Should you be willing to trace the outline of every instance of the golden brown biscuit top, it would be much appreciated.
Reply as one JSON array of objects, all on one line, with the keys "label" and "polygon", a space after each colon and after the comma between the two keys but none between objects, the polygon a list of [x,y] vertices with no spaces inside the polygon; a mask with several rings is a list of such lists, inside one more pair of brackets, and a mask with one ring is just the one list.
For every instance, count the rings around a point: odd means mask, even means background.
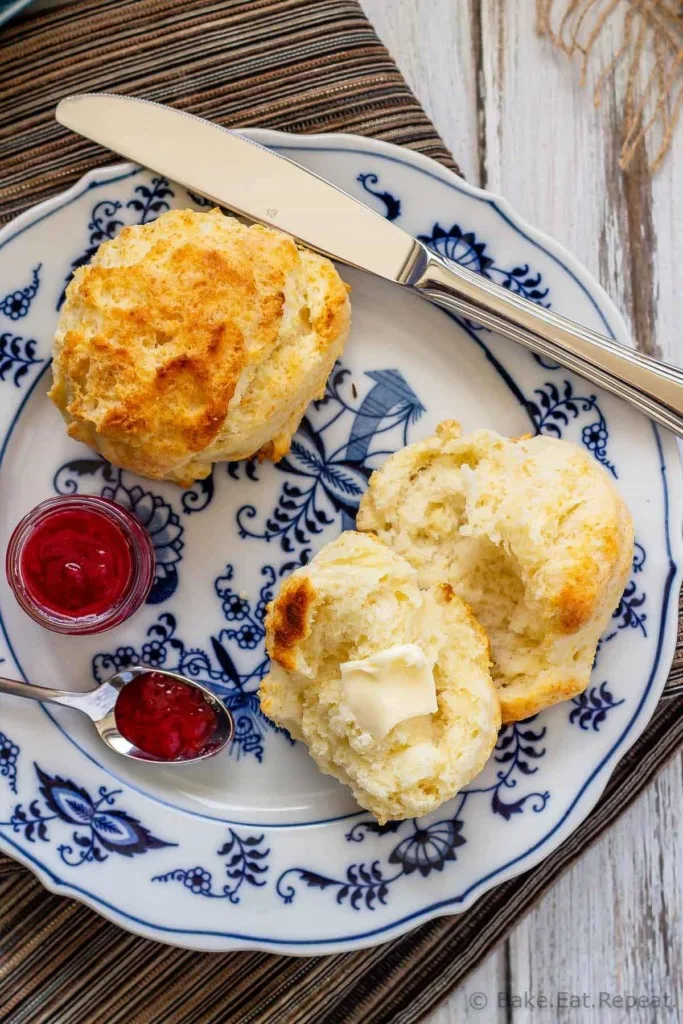
[{"label": "golden brown biscuit top", "polygon": [[309,613],[315,598],[315,590],[307,576],[287,579],[283,584],[277,601],[268,605],[268,628],[271,634],[270,653],[271,658],[288,670],[293,670],[296,665],[296,653],[299,642],[305,637],[309,626]]},{"label": "golden brown biscuit top", "polygon": [[605,469],[586,451],[566,441],[545,436],[508,439],[486,429],[463,435],[456,421],[445,421],[438,426],[434,435],[396,452],[374,473],[358,510],[357,527],[372,530],[417,569],[422,587],[447,579],[458,596],[470,605],[490,637],[494,665],[493,672],[505,721],[519,721],[587,687],[598,640],[618,603],[629,576],[633,553],[633,524],[626,505]]},{"label": "golden brown biscuit top", "polygon": [[[164,476],[172,467],[213,442],[223,425],[234,393],[281,341],[287,293],[298,294],[297,279],[306,275],[301,255],[291,237],[261,226],[247,227],[215,210],[209,213],[173,210],[147,225],[124,228],[117,238],[101,246],[90,264],[77,270],[68,289],[55,340],[53,399],[70,420],[69,434],[92,444],[96,432],[99,451],[113,461],[134,462],[139,471],[154,477]],[[323,337],[339,328],[335,318],[342,305],[333,303],[324,310],[325,323],[315,326]],[[339,280],[344,304],[347,293]]]}]

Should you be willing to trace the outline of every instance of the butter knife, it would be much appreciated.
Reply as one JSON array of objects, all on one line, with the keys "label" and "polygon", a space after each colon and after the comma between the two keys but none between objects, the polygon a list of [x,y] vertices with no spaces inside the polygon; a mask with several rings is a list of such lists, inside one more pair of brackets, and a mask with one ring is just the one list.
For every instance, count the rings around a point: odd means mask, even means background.
[{"label": "butter knife", "polygon": [[281,229],[305,245],[339,262],[368,271],[413,291],[449,311],[472,320],[576,372],[637,408],[656,422],[683,438],[683,370],[624,346],[509,291],[439,255],[337,187],[299,165],[235,132],[190,114],[146,100],[112,94],[80,94],[60,101],[55,118],[64,126],[249,219]]}]

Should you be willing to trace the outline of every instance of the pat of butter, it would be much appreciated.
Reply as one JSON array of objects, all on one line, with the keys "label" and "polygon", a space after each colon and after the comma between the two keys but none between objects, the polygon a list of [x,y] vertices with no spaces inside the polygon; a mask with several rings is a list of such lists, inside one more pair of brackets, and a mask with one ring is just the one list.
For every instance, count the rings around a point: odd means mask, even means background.
[{"label": "pat of butter", "polygon": [[436,689],[431,665],[421,648],[414,643],[396,645],[364,659],[342,663],[340,667],[343,699],[361,729],[368,732],[376,739],[382,739],[398,723],[414,717],[437,712]]}]

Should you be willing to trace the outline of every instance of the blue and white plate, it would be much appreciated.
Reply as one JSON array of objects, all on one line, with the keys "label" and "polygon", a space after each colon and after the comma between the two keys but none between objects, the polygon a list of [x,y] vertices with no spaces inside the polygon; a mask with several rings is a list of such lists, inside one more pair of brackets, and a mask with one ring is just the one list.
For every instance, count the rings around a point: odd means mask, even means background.
[{"label": "blue and white plate", "polygon": [[[149,221],[171,207],[204,206],[206,202],[151,172],[123,164],[93,172],[66,193],[35,208],[7,227],[0,237],[0,547],[3,551],[15,522],[38,501],[54,494],[96,493],[130,507],[151,532],[157,555],[157,578],[146,607],[120,629],[94,637],[65,637],[43,631],[22,613],[3,580],[0,586],[0,673],[57,686],[84,685],[140,661],[196,676],[225,698],[237,718],[236,738],[228,753],[185,770],[137,765],[107,751],[80,717],[67,710],[0,697],[0,848],[30,867],[49,889],[80,899],[122,926],[148,937],[204,950],[251,948],[302,954],[338,952],[385,941],[437,915],[460,913],[490,887],[532,867],[568,837],[596,803],[616,762],[646,726],[664,685],[675,642],[681,555],[681,474],[674,440],[625,406],[562,369],[370,276],[342,270],[353,287],[353,336],[321,402],[310,407],[287,457],[277,465],[218,464],[212,478],[185,491],[115,469],[66,436],[59,414],[47,399],[51,338],[69,274],[124,225]],[[379,827],[337,782],[319,773],[305,751],[260,714],[256,691],[265,672],[263,614],[282,577],[351,523],[369,474],[390,452],[429,433],[443,417],[458,417],[466,429],[487,426],[512,435],[537,430],[584,446],[616,481],[633,512],[638,537],[632,577],[601,644],[588,692],[524,723],[504,727],[486,770],[464,792],[429,818]],[[441,252],[519,293],[626,342],[625,326],[601,288],[561,247],[524,223],[504,201],[474,188],[421,155],[375,141],[347,136],[296,137],[254,130],[251,135],[327,177]]]}]

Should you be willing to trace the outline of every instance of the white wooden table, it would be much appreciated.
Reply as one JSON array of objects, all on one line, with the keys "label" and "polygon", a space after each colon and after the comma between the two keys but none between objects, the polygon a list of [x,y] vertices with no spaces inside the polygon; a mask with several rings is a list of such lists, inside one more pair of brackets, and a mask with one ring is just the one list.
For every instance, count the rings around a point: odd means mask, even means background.
[{"label": "white wooden table", "polygon": [[[534,0],[361,0],[363,7],[470,182],[504,195],[519,213],[566,245],[603,284],[631,325],[639,348],[683,364],[683,123],[665,165],[652,181],[644,160],[637,158],[627,174],[619,169],[620,107],[613,89],[607,89],[601,110],[594,110],[591,91],[579,87],[577,67],[534,32]],[[683,1021],[683,759],[679,753],[629,812],[574,866],[430,1020],[429,1024],[538,1024]],[[667,994],[677,1008],[583,1006],[563,1009],[556,1004],[573,993],[599,1005],[601,991],[647,998]],[[541,993],[554,1006],[524,1006],[525,993],[535,1001]],[[500,1006],[516,993],[523,1006]],[[597,55],[599,68],[607,45]]]}]

